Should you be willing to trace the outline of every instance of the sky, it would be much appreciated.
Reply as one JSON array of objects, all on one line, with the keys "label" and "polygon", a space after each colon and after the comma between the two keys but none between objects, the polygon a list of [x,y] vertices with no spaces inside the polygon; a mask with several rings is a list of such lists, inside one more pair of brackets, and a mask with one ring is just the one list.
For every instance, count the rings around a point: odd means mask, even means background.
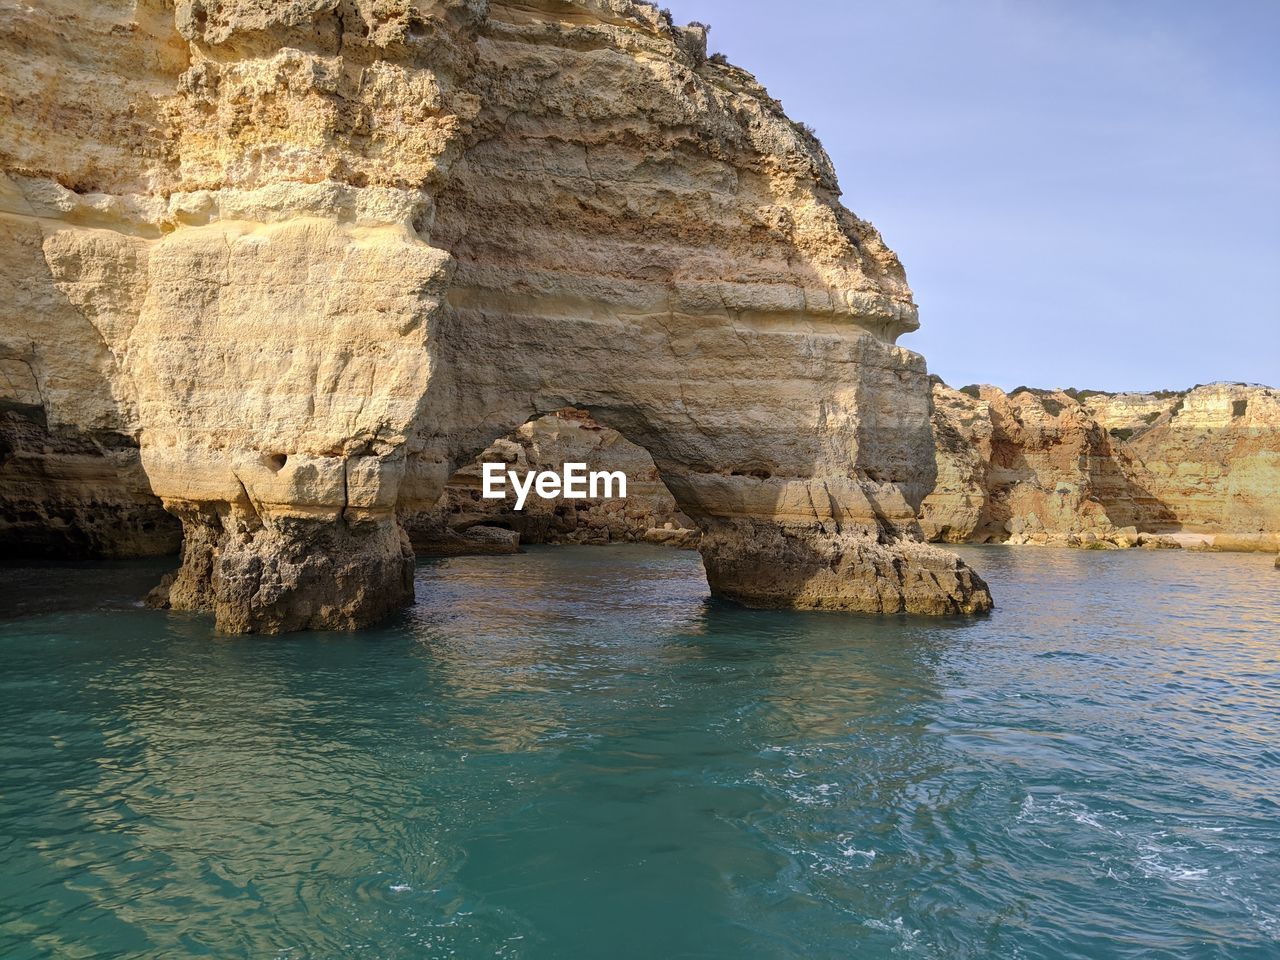
[{"label": "sky", "polygon": [[680,24],[694,19],[712,24],[709,47],[756,75],[794,119],[812,124],[836,165],[847,207],[876,225],[902,259],[921,311],[921,330],[901,339],[950,384],[1150,390],[1232,379],[1280,386],[1280,0],[791,0],[663,0]]}]

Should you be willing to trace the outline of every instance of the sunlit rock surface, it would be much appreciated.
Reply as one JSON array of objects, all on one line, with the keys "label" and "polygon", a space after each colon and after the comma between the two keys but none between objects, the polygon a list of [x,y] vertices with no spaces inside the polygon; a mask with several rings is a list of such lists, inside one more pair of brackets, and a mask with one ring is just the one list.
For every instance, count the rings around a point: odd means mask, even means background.
[{"label": "sunlit rock surface", "polygon": [[[675,27],[654,7],[625,0],[443,0],[428,5],[380,0],[120,0],[98,3],[3,4],[0,85],[0,349],[13,403],[69,445],[109,432],[137,444],[137,454],[112,454],[128,491],[145,482],[184,529],[182,569],[152,597],[175,608],[212,610],[226,632],[362,627],[412,597],[412,550],[398,518],[435,507],[455,471],[527,421],[568,406],[586,411],[646,450],[681,511],[702,531],[701,548],[712,589],[750,604],[930,613],[987,609],[986,586],[955,558],[920,542],[916,515],[935,478],[924,360],[894,343],[918,321],[900,263],[872,227],[843,208],[828,156],[745,71],[706,59],[704,30]],[[8,472],[0,474],[0,499],[16,495]],[[49,497],[72,500],[57,478]]]},{"label": "sunlit rock surface", "polygon": [[930,539],[951,542],[1002,542],[1105,547],[1156,546],[1269,551],[1280,548],[1280,392],[1268,387],[1221,383],[1156,394],[1019,390],[1010,395],[990,385],[958,391],[936,382],[934,394],[939,482],[922,507],[922,527]]}]

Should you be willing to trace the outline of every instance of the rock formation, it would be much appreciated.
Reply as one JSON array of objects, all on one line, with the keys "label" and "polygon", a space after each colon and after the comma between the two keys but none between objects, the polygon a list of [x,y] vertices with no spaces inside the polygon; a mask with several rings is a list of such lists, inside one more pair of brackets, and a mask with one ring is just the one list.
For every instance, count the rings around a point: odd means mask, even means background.
[{"label": "rock formation", "polygon": [[[400,516],[416,552],[423,554],[515,552],[521,544],[594,544],[644,542],[695,549],[700,536],[692,522],[681,513],[648,454],[610,428],[602,426],[580,411],[564,410],[529,422],[508,438],[497,440],[470,465],[462,468],[450,480],[440,501],[430,510]],[[514,493],[501,500],[483,499],[483,463],[502,463],[519,474],[540,471],[561,472],[565,463],[584,463],[589,470],[623,471],[628,480],[627,498],[616,497],[576,500],[531,498],[517,511]]]},{"label": "rock formation", "polygon": [[1101,547],[1142,545],[1265,550],[1280,549],[1280,392],[1266,387],[1219,383],[1180,392],[1149,394],[1017,390],[1012,395],[989,385],[956,391],[939,382],[934,387],[939,483],[922,508],[922,525],[929,538],[949,542],[1051,543]]},{"label": "rock formation", "polygon": [[[110,496],[128,505],[144,478],[183,529],[182,567],[159,597],[176,608],[211,610],[229,632],[360,627],[410,599],[413,555],[397,517],[432,508],[457,468],[527,421],[567,406],[584,410],[647,450],[683,513],[697,524],[710,584],[717,593],[758,605],[936,613],[987,609],[986,586],[952,555],[918,541],[917,510],[935,480],[925,363],[894,341],[918,323],[900,263],[872,227],[839,205],[836,178],[822,148],[744,71],[706,58],[704,29],[675,27],[656,8],[629,0],[106,0],[5,3],[0,23],[0,344],[14,410],[66,445],[85,452],[97,438],[122,486]],[[74,470],[48,468],[52,500],[77,503]],[[12,476],[0,472],[0,499],[15,503]]]},{"label": "rock formation", "polygon": [[[1021,389],[1012,395],[991,386],[956,391],[939,382],[934,384],[934,424],[939,474],[937,488],[925,501],[921,521],[930,538],[943,542],[1002,542],[1106,547],[1137,546],[1270,550],[1278,543],[1280,490],[1280,419],[1276,415],[1276,391],[1236,384],[1216,384],[1184,392],[1104,394]],[[680,546],[696,543],[647,455],[617,433],[572,410],[527,424],[508,439],[497,441],[478,460],[507,462],[521,470],[560,470],[565,461],[587,462],[592,469],[618,469],[645,481],[630,501],[534,502],[523,512],[513,512],[510,502],[482,500],[479,466],[460,469],[436,509],[401,519],[419,549],[432,552],[516,551],[519,543],[602,543],[645,539]],[[496,536],[510,530],[520,536]]]},{"label": "rock formation", "polygon": [[0,356],[0,369],[6,368],[9,397],[0,400],[0,476],[4,485],[0,501],[0,542],[15,556],[19,544],[23,557],[62,560],[162,556],[178,552],[182,525],[156,499],[140,466],[136,439],[108,430],[49,429],[39,400],[27,405],[12,398],[21,395],[21,381],[33,382],[22,368]]}]

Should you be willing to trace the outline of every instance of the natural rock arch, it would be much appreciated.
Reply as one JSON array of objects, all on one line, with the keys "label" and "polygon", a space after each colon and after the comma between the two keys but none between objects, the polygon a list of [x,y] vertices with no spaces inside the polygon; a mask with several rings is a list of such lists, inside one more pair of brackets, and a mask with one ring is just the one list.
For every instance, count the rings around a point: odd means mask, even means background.
[{"label": "natural rock arch", "polygon": [[[38,276],[13,278],[18,305],[0,329],[20,325],[22,304],[58,303],[47,324],[101,344],[91,362],[37,349],[31,363],[43,385],[80,383],[46,394],[51,422],[87,430],[77,392],[110,398],[101,417],[140,440],[142,464],[154,490],[185,525],[184,565],[165,595],[172,606],[214,610],[220,628],[233,632],[364,626],[412,597],[412,558],[395,511],[434,501],[455,468],[530,417],[571,405],[591,411],[650,452],[681,507],[704,531],[702,551],[713,591],[753,604],[878,611],[976,611],[991,605],[985,585],[954,557],[919,542],[915,516],[935,477],[924,360],[893,342],[918,324],[901,266],[873,228],[844,209],[827,154],[745,71],[705,59],[705,31],[675,28],[653,7],[630,0],[452,0],[419,10],[378,0],[289,0],[276,4],[180,0],[172,24],[157,3],[111,6],[60,19],[30,8],[10,19],[5,49],[65,50],[68,31],[81,30],[100,76],[41,87],[29,116],[66,115],[84,139],[79,150],[56,149],[5,121],[0,150],[7,176],[0,197],[5,223],[44,259]],[[54,77],[85,67],[53,61],[37,65]]]}]

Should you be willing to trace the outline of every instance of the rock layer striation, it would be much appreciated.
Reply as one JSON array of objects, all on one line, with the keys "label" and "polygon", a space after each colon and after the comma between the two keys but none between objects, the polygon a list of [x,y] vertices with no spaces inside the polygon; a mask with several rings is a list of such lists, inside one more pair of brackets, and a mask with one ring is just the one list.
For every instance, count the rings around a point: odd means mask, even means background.
[{"label": "rock layer striation", "polygon": [[1103,547],[1148,545],[1267,551],[1280,550],[1280,391],[1268,387],[1221,383],[1156,394],[1073,392],[1022,389],[1010,394],[989,385],[958,391],[936,382],[934,422],[938,451],[938,485],[924,502],[921,524],[929,538],[949,542],[1010,542]]},{"label": "rock layer striation", "polygon": [[676,27],[656,8],[629,0],[175,0],[48,1],[3,4],[0,83],[0,343],[15,403],[69,444],[118,435],[138,448],[115,456],[126,487],[145,481],[183,528],[182,565],[156,602],[215,612],[220,629],[239,632],[363,626],[412,597],[412,550],[398,518],[434,507],[456,469],[528,421],[568,406],[586,411],[648,452],[680,509],[703,533],[700,546],[713,590],[752,604],[891,612],[977,611],[991,606],[986,586],[954,557],[920,541],[916,513],[935,480],[924,360],[894,343],[918,321],[900,263],[873,228],[844,208],[828,156],[745,71],[706,58],[705,29]]}]

